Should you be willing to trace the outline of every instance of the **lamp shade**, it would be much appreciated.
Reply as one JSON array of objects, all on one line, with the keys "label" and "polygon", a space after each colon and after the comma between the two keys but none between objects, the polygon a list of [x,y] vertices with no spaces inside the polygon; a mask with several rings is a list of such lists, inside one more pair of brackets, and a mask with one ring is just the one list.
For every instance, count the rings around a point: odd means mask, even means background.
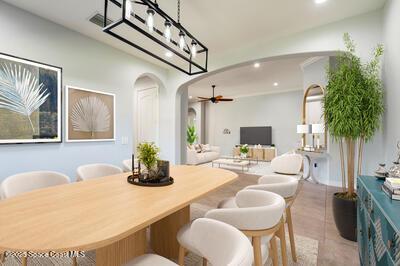
[{"label": "lamp shade", "polygon": [[311,127],[312,125],[312,129],[311,129],[313,134],[321,134],[325,132],[325,129],[324,124],[312,124]]},{"label": "lamp shade", "polygon": [[307,124],[300,124],[302,125],[297,125],[297,133],[300,134],[307,134],[311,133],[311,125]]}]

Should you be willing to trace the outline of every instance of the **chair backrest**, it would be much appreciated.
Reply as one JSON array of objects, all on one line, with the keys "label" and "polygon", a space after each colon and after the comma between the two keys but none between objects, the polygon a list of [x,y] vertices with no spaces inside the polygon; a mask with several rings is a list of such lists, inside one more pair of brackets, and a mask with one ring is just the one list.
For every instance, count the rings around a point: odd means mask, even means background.
[{"label": "chair backrest", "polygon": [[282,196],[271,192],[260,190],[241,190],[236,194],[235,201],[238,208],[230,208],[214,209],[207,212],[205,216],[207,218],[215,219],[229,224],[241,230],[265,230],[273,227],[279,223],[285,209],[285,201]]},{"label": "chair backrest", "polygon": [[248,238],[244,234],[234,227],[228,224],[215,220],[204,218],[199,218],[194,221],[191,226],[190,233],[195,247],[212,265],[221,266],[229,265],[230,266],[248,266],[252,265],[253,259],[253,251],[252,246]]},{"label": "chair backrest", "polygon": [[108,164],[90,164],[86,165],[83,165],[77,168],[77,180],[80,181],[101,177],[122,173],[122,169],[116,166]]},{"label": "chair backrest", "polygon": [[32,172],[29,172],[17,174],[9,177],[4,180],[1,185],[3,197],[6,198],[16,196],[22,193],[27,192],[38,189],[48,187],[70,183],[69,177],[63,174],[55,172],[49,171],[36,171]]},{"label": "chair backrest", "polygon": [[[132,170],[132,159],[126,159],[128,160],[123,160],[122,165],[123,163],[123,171],[126,172],[131,172]],[[135,167],[137,167],[138,163],[138,161],[139,160],[135,159],[134,160]]]},{"label": "chair backrest", "polygon": [[296,175],[300,173],[303,161],[303,156],[299,154],[295,154],[289,153],[291,154],[285,154],[274,158],[271,162],[271,169],[276,173],[294,175]]},{"label": "chair backrest", "polygon": [[268,191],[276,193],[280,195],[285,198],[294,197],[298,188],[299,180],[296,178],[291,176],[273,175],[267,175],[259,178],[258,185],[251,185],[246,187],[245,189],[251,189]]},{"label": "chair backrest", "polygon": [[122,165],[123,163],[123,171],[126,172],[132,171],[132,160],[130,159],[126,159],[128,160],[123,160]]}]

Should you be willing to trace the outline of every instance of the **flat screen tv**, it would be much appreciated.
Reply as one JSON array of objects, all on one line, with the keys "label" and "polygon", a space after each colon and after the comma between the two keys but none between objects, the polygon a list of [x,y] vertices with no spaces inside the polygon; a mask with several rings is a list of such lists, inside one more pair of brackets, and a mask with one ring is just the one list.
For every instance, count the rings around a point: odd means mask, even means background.
[{"label": "flat screen tv", "polygon": [[257,144],[266,145],[272,145],[272,127],[270,126],[266,126],[262,127],[241,127],[240,130],[240,144],[259,145]]}]

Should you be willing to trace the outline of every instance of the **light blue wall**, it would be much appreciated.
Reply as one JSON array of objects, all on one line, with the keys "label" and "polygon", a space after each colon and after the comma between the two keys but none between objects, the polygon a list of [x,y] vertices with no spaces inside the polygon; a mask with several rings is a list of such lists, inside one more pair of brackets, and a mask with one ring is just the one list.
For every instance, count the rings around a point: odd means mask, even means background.
[{"label": "light blue wall", "polygon": [[[300,137],[296,132],[296,126],[300,123],[303,92],[299,90],[296,91],[237,98],[233,102],[216,104],[206,103],[206,142],[221,147],[221,153],[224,155],[232,155],[233,147],[240,143],[240,127],[253,126],[272,126],[272,141],[277,148],[278,154],[282,154],[294,149],[300,144]],[[232,134],[222,134],[225,128],[230,130]]]},{"label": "light blue wall", "polygon": [[390,0],[385,4],[384,15],[384,23],[383,30],[385,49],[383,72],[383,79],[385,90],[385,109],[386,109],[384,122],[385,155],[385,161],[389,166],[397,157],[397,149],[396,144],[400,139],[400,26],[400,1],[396,0]]},{"label": "light blue wall", "polygon": [[[132,151],[133,127],[133,88],[135,80],[143,73],[152,73],[156,75],[165,83],[168,73],[163,69],[122,52],[63,27],[11,6],[0,1],[0,25],[1,29],[0,46],[0,52],[6,53],[41,62],[62,67],[63,71],[63,93],[66,85],[72,85],[85,88],[109,92],[116,94],[116,142],[77,143],[0,145],[0,181],[10,175],[21,172],[37,170],[51,170],[63,172],[75,180],[75,169],[82,164],[100,162],[110,163],[120,165],[122,160],[129,157]],[[121,145],[121,136],[127,136],[130,142],[126,145]],[[102,30],[94,26],[94,30]]]}]

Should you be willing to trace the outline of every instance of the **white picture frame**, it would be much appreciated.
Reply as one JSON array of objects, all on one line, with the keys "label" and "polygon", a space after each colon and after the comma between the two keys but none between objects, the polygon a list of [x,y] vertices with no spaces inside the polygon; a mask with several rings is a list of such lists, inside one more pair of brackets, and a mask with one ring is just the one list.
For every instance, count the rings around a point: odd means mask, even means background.
[{"label": "white picture frame", "polygon": [[[65,141],[68,142],[116,142],[116,95],[112,93],[96,90],[88,89],[70,85],[66,85],[65,90]],[[73,89],[77,92],[81,92],[84,96],[80,99],[91,97],[89,95],[97,96],[112,97],[112,107],[108,110],[112,112],[111,117],[112,122],[111,125],[112,129],[108,131],[112,133],[112,137],[108,138],[98,138],[93,136],[85,138],[76,138],[73,132],[76,132],[80,130],[73,129],[74,127],[73,122],[71,122],[72,116],[73,116],[71,108],[73,109],[75,105],[72,102],[71,95]],[[87,135],[88,131],[80,131]],[[75,99],[75,104],[77,103],[77,99]],[[87,99],[83,100],[87,102]]]}]

